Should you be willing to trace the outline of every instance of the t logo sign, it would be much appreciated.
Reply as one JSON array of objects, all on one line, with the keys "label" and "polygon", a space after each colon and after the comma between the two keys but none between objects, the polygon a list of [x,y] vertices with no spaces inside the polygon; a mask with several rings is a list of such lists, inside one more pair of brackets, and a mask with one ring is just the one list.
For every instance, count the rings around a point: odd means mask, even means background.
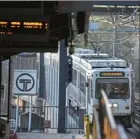
[{"label": "t logo sign", "polygon": [[20,79],[19,82],[23,84],[23,91],[28,91],[27,86],[28,83],[31,83],[31,80],[29,79]]},{"label": "t logo sign", "polygon": [[35,83],[34,79],[31,75],[27,73],[22,73],[24,74],[20,74],[17,78],[16,83],[17,88],[21,91],[25,92],[29,91],[34,87]]}]

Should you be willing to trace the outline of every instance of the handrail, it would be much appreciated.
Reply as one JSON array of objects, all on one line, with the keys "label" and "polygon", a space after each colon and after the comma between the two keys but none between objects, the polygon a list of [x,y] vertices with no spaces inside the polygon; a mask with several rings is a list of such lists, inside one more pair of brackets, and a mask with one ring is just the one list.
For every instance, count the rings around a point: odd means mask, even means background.
[{"label": "handrail", "polygon": [[93,123],[92,121],[93,126],[92,133],[93,139],[101,139],[101,135],[100,132],[101,134],[100,127],[99,119],[98,116],[99,118],[98,112],[97,112],[95,107],[93,107]]},{"label": "handrail", "polygon": [[109,123],[111,127],[111,129],[116,129],[117,127],[116,123],[115,122],[114,118],[112,114],[112,112],[109,106],[110,104],[107,97],[106,92],[105,94],[104,90],[101,90],[102,98],[101,100],[103,104],[103,100],[105,104],[106,114],[107,112],[107,117],[109,121]]},{"label": "handrail", "polygon": [[106,94],[104,90],[101,90],[101,97],[99,99],[99,117],[101,128],[101,134],[102,138],[108,139],[112,138],[110,139],[118,139],[118,135],[117,126],[114,119],[112,112],[109,106],[109,102]]},{"label": "handrail", "polygon": [[101,90],[101,97],[99,99],[99,107],[98,112],[94,106],[93,109],[93,131],[92,135],[93,139],[121,139],[123,137],[124,139],[128,139],[128,138],[123,127],[124,126],[118,125],[116,123],[114,117],[112,113],[112,110],[111,110],[109,101],[106,94],[104,90]]}]

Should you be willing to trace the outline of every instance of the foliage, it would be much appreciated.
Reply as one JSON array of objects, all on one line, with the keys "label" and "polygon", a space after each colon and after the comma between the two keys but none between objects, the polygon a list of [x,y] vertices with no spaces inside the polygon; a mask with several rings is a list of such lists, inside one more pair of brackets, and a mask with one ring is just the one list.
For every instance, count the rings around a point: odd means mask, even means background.
[{"label": "foliage", "polygon": [[[98,31],[101,29],[107,30],[108,29],[114,29],[111,27],[115,26],[113,24],[113,22],[110,16],[91,16],[90,19],[90,23],[91,21],[95,22],[99,22],[99,30],[92,32],[89,31],[88,36],[88,48],[93,49],[93,45],[97,48],[101,48],[101,50],[99,51],[107,53],[112,54],[113,43],[115,43],[115,56],[123,58],[130,58],[131,53],[133,48],[134,48],[135,44],[135,43],[130,40],[132,39],[126,39],[132,36],[132,33],[122,32],[121,33],[119,32],[116,33],[116,37],[114,40],[114,33],[112,30],[111,32],[105,31]],[[83,36],[81,37],[79,37],[77,43],[75,45],[78,47],[85,47],[84,44],[84,40]],[[123,27],[119,27],[120,29],[127,28],[122,26]],[[93,42],[93,43],[92,45],[91,42]],[[105,47],[102,47],[103,46]]]},{"label": "foliage", "polygon": [[132,41],[128,41],[124,42],[121,46],[120,48],[119,46],[119,50],[118,57],[119,57],[123,59],[127,59],[125,60],[129,59],[132,59],[133,58],[131,54],[133,53],[133,49],[135,45],[136,44]]}]

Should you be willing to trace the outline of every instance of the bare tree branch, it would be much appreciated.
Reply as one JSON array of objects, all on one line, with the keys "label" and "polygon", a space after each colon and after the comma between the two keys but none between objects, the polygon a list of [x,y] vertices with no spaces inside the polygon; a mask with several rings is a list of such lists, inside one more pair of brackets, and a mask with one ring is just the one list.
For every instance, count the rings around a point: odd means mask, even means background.
[{"label": "bare tree branch", "polygon": [[84,47],[87,47],[88,45],[88,36],[89,22],[90,12],[86,12],[85,22],[85,26],[84,39]]}]

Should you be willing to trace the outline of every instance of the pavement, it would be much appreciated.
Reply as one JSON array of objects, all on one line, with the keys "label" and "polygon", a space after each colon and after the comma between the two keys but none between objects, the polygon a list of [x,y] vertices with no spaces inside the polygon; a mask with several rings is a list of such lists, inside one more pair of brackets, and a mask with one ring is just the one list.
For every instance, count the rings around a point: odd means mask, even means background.
[{"label": "pavement", "polygon": [[79,135],[71,134],[52,134],[38,133],[17,133],[18,139],[85,139],[87,138],[83,135],[77,134]]}]

